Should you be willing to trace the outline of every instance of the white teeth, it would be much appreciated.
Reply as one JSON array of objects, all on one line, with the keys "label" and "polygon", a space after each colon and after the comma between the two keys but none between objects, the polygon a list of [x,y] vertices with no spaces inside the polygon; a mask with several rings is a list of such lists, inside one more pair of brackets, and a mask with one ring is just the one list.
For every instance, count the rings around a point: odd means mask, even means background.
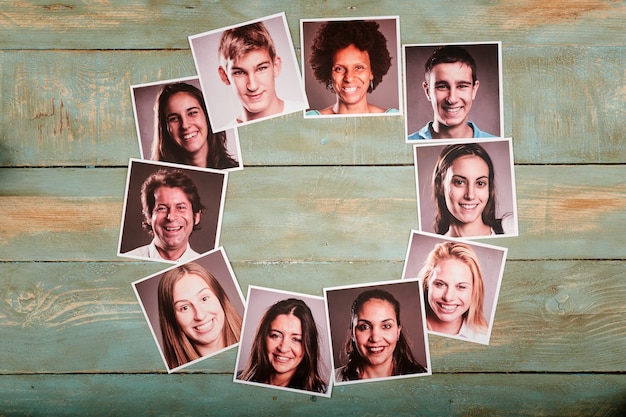
[{"label": "white teeth", "polygon": [[379,353],[383,351],[385,349],[382,347],[370,347],[369,350],[373,353]]},{"label": "white teeth", "polygon": [[291,359],[290,358],[282,356],[275,355],[276,360],[279,362],[287,362]]},{"label": "white teeth", "polygon": [[191,139],[197,136],[197,132],[193,133],[187,135],[184,135],[183,139],[187,140]]},{"label": "white teeth", "polygon": [[357,87],[345,87],[344,90],[345,91],[348,93],[352,93],[356,91],[357,89]]},{"label": "white teeth", "polygon": [[461,204],[461,207],[465,209],[470,210],[475,208],[479,205],[477,204],[473,204],[469,205],[467,204]]},{"label": "white teeth", "polygon": [[210,321],[210,322],[202,324],[203,325],[196,326],[196,329],[202,331],[209,329],[212,325],[212,321]]},{"label": "white teeth", "polygon": [[456,310],[457,308],[457,306],[455,305],[449,305],[439,304],[440,308],[445,311],[448,312],[452,312]]},{"label": "white teeth", "polygon": [[166,230],[170,232],[177,231],[182,229],[182,225],[181,227],[167,227]]}]

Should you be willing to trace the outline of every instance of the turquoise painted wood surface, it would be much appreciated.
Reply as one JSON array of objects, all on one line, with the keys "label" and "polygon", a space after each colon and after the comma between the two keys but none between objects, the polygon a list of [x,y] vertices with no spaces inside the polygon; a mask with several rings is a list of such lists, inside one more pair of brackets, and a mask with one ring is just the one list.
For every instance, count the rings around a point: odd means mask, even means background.
[{"label": "turquoise painted wood surface", "polygon": [[[622,416],[626,411],[626,266],[625,105],[626,7],[623,1],[600,0],[546,1],[345,1],[112,1],[70,2],[0,1],[0,393],[0,416],[130,415],[563,416]],[[129,283],[163,269],[162,265],[116,257],[128,157],[139,157],[129,90],[129,85],[191,75],[196,73],[186,36],[285,10],[296,51],[300,53],[299,18],[400,15],[402,43],[502,41],[505,135],[513,137],[521,236],[488,241],[509,248],[490,347],[431,336],[432,377],[338,387],[329,399],[231,383],[236,354],[235,348],[174,375],[167,375]],[[244,292],[250,284],[320,295],[324,287],[400,278],[410,231],[417,228],[412,149],[404,143],[403,118],[349,119],[319,123],[296,114],[242,128],[240,134],[245,171],[232,173],[228,186],[221,240]]]}]

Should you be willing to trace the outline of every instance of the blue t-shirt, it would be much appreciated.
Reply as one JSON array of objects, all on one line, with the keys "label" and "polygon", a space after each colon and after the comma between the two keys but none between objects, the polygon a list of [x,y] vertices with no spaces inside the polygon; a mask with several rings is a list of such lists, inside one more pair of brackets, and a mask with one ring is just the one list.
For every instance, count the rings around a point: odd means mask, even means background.
[{"label": "blue t-shirt", "polygon": [[[430,122],[420,130],[409,135],[407,138],[409,141],[414,140],[428,140],[433,139],[431,134],[431,130],[432,122]],[[492,138],[497,137],[486,132],[481,131],[472,121],[467,121],[468,125],[472,128],[474,133],[473,138]]]},{"label": "blue t-shirt", "polygon": [[[320,111],[318,110],[313,109],[311,110],[306,111],[306,116],[317,116],[321,115]],[[386,109],[384,113],[399,113],[399,110],[394,108],[388,108],[390,109]]]}]

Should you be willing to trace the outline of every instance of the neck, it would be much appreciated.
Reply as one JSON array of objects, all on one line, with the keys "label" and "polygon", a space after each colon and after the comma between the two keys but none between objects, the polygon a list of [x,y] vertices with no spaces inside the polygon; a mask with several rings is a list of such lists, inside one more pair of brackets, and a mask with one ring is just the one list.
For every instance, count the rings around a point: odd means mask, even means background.
[{"label": "neck", "polygon": [[331,111],[335,114],[356,114],[369,113],[370,111],[368,103],[366,99],[361,100],[357,103],[350,104],[348,103],[342,102],[337,99],[337,102],[333,106]]},{"label": "neck", "polygon": [[472,127],[466,121],[459,125],[450,127],[441,123],[435,119],[432,124],[431,129],[431,136],[435,139],[462,138],[473,138],[474,134]]},{"label": "neck", "polygon": [[257,113],[253,113],[244,108],[244,112],[240,119],[237,120],[239,123],[254,120],[281,113],[284,111],[284,101],[275,95],[270,104],[266,109],[262,111]]},{"label": "neck", "polygon": [[162,258],[166,260],[175,261],[179,259],[185,252],[187,248],[186,244],[183,248],[170,250],[162,248],[155,244],[157,250]]},{"label": "neck", "polygon": [[452,237],[462,237],[483,236],[487,236],[491,234],[491,228],[482,221],[482,219],[478,219],[475,223],[457,223],[451,224],[446,235]]}]

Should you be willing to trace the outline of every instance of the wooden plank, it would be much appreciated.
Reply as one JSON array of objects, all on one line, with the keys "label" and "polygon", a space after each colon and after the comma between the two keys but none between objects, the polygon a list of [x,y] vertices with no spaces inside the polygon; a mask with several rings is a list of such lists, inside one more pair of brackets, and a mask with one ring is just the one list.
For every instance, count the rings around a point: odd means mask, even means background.
[{"label": "wooden plank", "polygon": [[317,416],[453,416],[466,417],[504,416],[519,417],[545,415],[556,417],[579,417],[592,416],[621,417],[626,409],[626,378],[621,375],[452,375],[435,375],[427,377],[353,385],[335,389],[331,398],[320,398],[307,395],[233,383],[231,375],[195,375],[44,375],[8,376],[0,379],[0,407],[5,415],[44,415],[48,416],[95,415],[171,416],[177,415],[246,416],[282,415]]},{"label": "wooden plank", "polygon": [[[83,2],[71,1],[54,4],[27,4],[17,1],[4,1],[0,18],[0,49],[137,49],[188,48],[187,36],[283,11],[287,15],[294,42],[299,43],[299,18],[398,15],[402,17],[402,38],[406,43],[429,42],[454,42],[460,39],[489,40],[502,40],[508,44],[571,44],[573,39],[581,45],[622,45],[624,38],[623,20],[626,12],[623,2],[604,0],[578,0],[569,2],[566,9],[557,3],[534,0],[519,3],[504,0],[485,3],[475,0],[457,4],[451,3],[443,7],[436,1],[421,1],[418,7],[410,3],[391,1],[364,2],[355,7],[353,2],[342,0],[330,2],[245,2],[241,1],[219,2],[155,2],[114,0],[105,2]],[[468,23],[457,25],[452,32],[448,24],[452,21]],[[469,22],[481,22],[477,26]]]},{"label": "wooden plank", "polygon": [[[220,244],[227,248],[234,260],[300,262],[317,261],[358,260],[404,261],[410,230],[418,228],[413,167],[363,167],[283,167],[249,168],[232,174],[229,179]],[[102,261],[123,261],[116,256],[127,169],[65,169],[0,169],[0,208],[4,214],[0,222],[0,261]],[[520,228],[520,237],[489,239],[489,243],[509,247],[509,259],[623,259],[626,245],[625,218],[626,192],[622,166],[516,166],[517,193]]]},{"label": "wooden plank", "polygon": [[[196,71],[190,51],[0,51],[0,66],[3,70],[0,80],[0,125],[8,127],[0,131],[0,166],[126,166],[129,157],[139,157],[139,151],[130,93],[130,85],[194,75]],[[516,163],[624,163],[626,159],[624,132],[626,81],[623,75],[626,53],[626,46],[593,48],[574,46],[513,47],[505,45],[503,52],[505,136],[513,136]],[[368,165],[413,164],[412,147],[404,142],[404,117],[353,118],[324,120],[304,120],[300,112],[239,129],[244,164],[248,166],[269,165]]]},{"label": "wooden plank", "polygon": [[[130,284],[165,267],[154,263],[41,262],[0,263],[0,274],[3,278],[0,296],[0,338],[3,342],[3,360],[0,366],[0,374],[41,373],[70,373],[163,372],[165,368]],[[626,297],[626,270],[624,261],[507,261],[489,347],[436,336],[429,337],[433,373],[484,372],[626,372],[626,323],[623,319],[626,311],[623,301]],[[321,296],[323,288],[397,279],[401,277],[402,263],[377,261],[347,262],[231,262],[244,295],[250,284]],[[233,373],[237,349],[231,350],[185,369],[190,372]],[[28,354],[24,356],[24,346],[28,346]]]}]

